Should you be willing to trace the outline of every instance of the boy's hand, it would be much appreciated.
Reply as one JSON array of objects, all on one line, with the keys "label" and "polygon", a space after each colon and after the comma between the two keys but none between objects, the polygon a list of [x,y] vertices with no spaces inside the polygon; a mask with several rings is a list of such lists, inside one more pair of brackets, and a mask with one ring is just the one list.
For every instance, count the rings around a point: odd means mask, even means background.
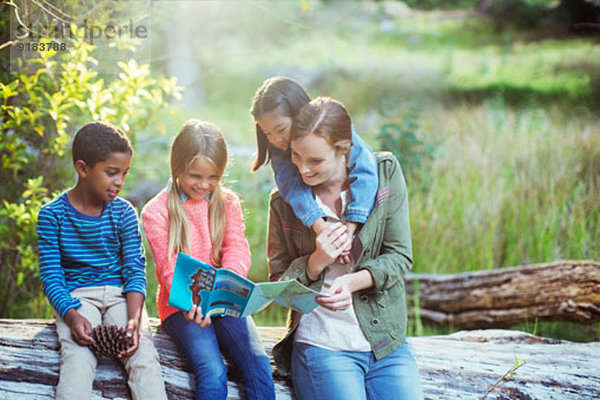
[{"label": "boy's hand", "polygon": [[136,292],[130,292],[126,294],[128,321],[126,327],[126,338],[131,341],[131,346],[124,351],[118,354],[118,357],[127,357],[133,355],[139,346],[139,329],[143,307],[145,298],[143,294]]},{"label": "boy's hand", "polygon": [[119,353],[116,357],[128,357],[134,354],[137,350],[139,346],[139,336],[140,338],[139,329],[139,320],[135,318],[128,320],[126,328],[126,336],[127,340],[131,341],[131,346],[127,349]]},{"label": "boy's hand", "polygon": [[91,336],[92,328],[91,324],[87,318],[82,315],[74,308],[71,309],[69,309],[65,315],[64,319],[71,329],[71,334],[73,338],[79,345],[84,346],[88,346],[93,344],[95,342]]},{"label": "boy's hand", "polygon": [[198,305],[194,304],[188,312],[183,312],[184,316],[187,321],[193,322],[197,324],[202,328],[208,327],[211,323],[211,319],[209,315],[203,316],[201,309]]}]

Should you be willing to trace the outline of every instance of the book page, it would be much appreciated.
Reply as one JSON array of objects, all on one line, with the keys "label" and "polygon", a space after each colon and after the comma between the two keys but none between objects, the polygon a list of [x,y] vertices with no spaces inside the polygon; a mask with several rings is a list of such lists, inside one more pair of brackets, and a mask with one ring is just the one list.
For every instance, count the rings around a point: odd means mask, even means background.
[{"label": "book page", "polygon": [[172,281],[170,294],[168,304],[184,311],[189,311],[193,304],[201,304],[205,298],[208,302],[214,281],[216,272],[215,268],[205,263],[183,253],[179,253],[177,259]]},{"label": "book page", "polygon": [[207,308],[209,315],[227,315],[237,317],[241,317],[250,295],[254,288],[255,284],[230,270],[220,268],[217,272],[213,289]]}]

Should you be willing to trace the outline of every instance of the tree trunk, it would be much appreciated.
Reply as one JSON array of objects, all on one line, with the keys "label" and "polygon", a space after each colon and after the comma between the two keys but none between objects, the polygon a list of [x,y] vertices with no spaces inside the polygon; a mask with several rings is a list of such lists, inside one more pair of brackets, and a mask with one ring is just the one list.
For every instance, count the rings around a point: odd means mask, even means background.
[{"label": "tree trunk", "polygon": [[[461,329],[492,328],[507,327],[527,321],[571,321],[586,324],[594,323],[600,321],[600,262],[592,261],[559,261],[550,263],[453,274],[409,274],[406,279],[407,296],[410,303],[414,303],[416,293],[420,307],[420,315],[423,322],[450,326]],[[416,281],[419,293],[414,292]]]},{"label": "tree trunk", "polygon": [[[597,363],[600,352],[600,343],[571,343],[537,337],[518,331],[488,330],[484,331],[460,332],[448,336],[416,337],[408,339],[419,369],[426,399],[480,399],[499,378],[514,367],[515,357],[526,362],[503,385],[491,392],[485,399],[587,399],[600,398],[600,374]],[[58,344],[54,325],[51,320],[0,320],[0,398],[4,400],[17,400],[52,399],[58,378],[59,368]],[[156,319],[151,319],[154,341],[160,356],[169,399],[173,400],[193,398],[193,378],[188,364],[180,355]],[[94,386],[94,398],[129,399],[124,370],[116,360],[102,358],[99,362]],[[284,328],[272,328],[258,327],[259,333],[269,355],[274,343],[284,332]],[[275,374],[276,399],[291,399],[291,389],[287,380]],[[240,398],[241,385],[235,375],[230,373],[229,399]]]}]

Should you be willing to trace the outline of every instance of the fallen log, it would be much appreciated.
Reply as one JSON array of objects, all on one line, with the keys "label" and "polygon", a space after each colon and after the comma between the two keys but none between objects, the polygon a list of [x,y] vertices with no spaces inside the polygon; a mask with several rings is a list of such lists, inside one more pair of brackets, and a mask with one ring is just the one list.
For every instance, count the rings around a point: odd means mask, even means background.
[{"label": "fallen log", "polygon": [[600,322],[600,261],[557,261],[551,263],[502,268],[488,271],[479,271],[451,274],[411,274],[406,277],[407,296],[410,304],[419,304],[421,320],[425,323],[444,325],[460,329],[473,329],[509,327],[527,321],[569,321],[587,324]]},{"label": "fallen log", "polygon": [[[492,330],[460,332],[448,336],[416,337],[408,339],[418,364],[426,399],[480,399],[497,380],[514,365],[516,359],[525,359],[525,363],[512,378],[491,392],[486,399],[577,399],[600,398],[600,372],[596,364],[600,354],[600,343],[574,343],[542,338],[516,331]],[[54,324],[49,320],[0,320],[0,398],[7,400],[25,400],[52,399],[58,378],[59,366],[58,344]],[[187,365],[156,319],[150,320],[156,346],[159,352],[169,399],[193,399],[193,378]],[[124,371],[118,362],[112,359],[100,359],[94,384],[94,399],[127,399],[129,395]],[[260,327],[259,332],[269,354],[274,343],[283,332],[283,328]],[[289,382],[276,374],[275,379],[278,400],[292,398]],[[240,398],[240,388],[237,376],[231,375],[229,387],[230,398]]]},{"label": "fallen log", "polygon": [[[41,399],[54,399],[54,386],[58,383],[59,363],[59,345],[54,324],[52,320],[22,320],[0,319],[0,399],[6,400]],[[162,328],[158,319],[151,318],[150,322],[155,345],[160,355],[163,375],[166,385],[169,399],[194,399],[193,378],[190,367]],[[129,399],[125,372],[121,364],[114,358],[99,358],[96,379],[93,386],[94,399]],[[266,348],[271,349],[281,332],[281,328],[260,328],[260,335]],[[287,381],[279,376],[276,382],[276,390],[277,398],[290,398],[290,390]],[[238,379],[231,373],[228,388],[230,398],[240,398]]]}]

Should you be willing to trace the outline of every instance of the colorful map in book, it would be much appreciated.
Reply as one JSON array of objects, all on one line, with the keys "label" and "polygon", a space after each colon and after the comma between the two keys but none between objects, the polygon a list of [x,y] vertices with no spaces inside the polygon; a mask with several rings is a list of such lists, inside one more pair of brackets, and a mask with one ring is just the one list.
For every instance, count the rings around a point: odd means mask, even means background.
[{"label": "colorful map in book", "polygon": [[273,302],[302,313],[309,313],[318,306],[315,299],[323,294],[301,284],[295,280],[255,283],[241,276],[230,270],[222,268],[218,269],[183,253],[179,253],[176,264],[168,304],[187,312],[195,304],[200,304],[203,315],[228,315],[241,318],[262,310],[269,304]]}]

